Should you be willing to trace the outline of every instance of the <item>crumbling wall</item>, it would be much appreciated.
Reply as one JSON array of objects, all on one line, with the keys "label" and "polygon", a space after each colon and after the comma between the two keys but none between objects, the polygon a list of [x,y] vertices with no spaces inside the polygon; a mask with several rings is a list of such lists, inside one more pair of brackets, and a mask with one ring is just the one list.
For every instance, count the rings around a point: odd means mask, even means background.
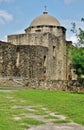
[{"label": "crumbling wall", "polygon": [[45,70],[44,61],[44,56],[47,55],[48,49],[48,48],[40,46],[35,46],[31,45],[33,46],[26,45],[22,45],[17,47],[18,48],[17,51],[17,57],[19,52],[19,58],[16,74],[16,76],[21,77],[27,77],[31,79],[32,78],[36,78],[40,79],[45,77],[44,68]]},{"label": "crumbling wall", "polygon": [[3,76],[1,77],[8,76],[13,76],[15,74],[15,70],[16,58],[16,46],[12,45],[12,44],[4,42],[0,42],[0,77]]}]

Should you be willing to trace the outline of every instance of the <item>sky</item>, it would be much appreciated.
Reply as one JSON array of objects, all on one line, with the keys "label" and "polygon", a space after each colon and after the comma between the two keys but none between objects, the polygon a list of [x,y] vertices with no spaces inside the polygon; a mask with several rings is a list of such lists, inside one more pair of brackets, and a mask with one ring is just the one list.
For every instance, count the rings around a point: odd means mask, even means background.
[{"label": "sky", "polygon": [[24,33],[24,29],[26,29],[30,24],[34,18],[41,15],[45,9],[44,7],[46,6],[46,9],[50,15],[54,16],[61,24],[61,26],[63,26],[67,29],[66,38],[68,40],[73,40],[71,41],[76,42],[77,40],[73,33],[70,30],[72,26],[71,23],[74,22],[76,23],[77,27],[82,27],[80,28],[84,29],[84,22],[81,22],[81,18],[84,17],[84,0],[0,0],[0,40],[6,40],[7,35],[19,33]]}]

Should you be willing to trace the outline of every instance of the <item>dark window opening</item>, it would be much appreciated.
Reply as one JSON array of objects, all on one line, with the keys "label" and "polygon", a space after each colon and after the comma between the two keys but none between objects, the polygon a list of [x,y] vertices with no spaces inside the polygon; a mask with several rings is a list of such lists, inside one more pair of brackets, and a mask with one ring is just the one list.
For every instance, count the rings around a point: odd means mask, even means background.
[{"label": "dark window opening", "polygon": [[37,26],[37,28],[40,28],[42,26]]},{"label": "dark window opening", "polygon": [[54,45],[53,47],[53,57],[55,57],[55,51],[56,47]]},{"label": "dark window opening", "polygon": [[44,68],[46,65],[46,56],[44,56],[43,62],[44,64]]},{"label": "dark window opening", "polygon": [[63,34],[65,35],[65,30],[63,30]]},{"label": "dark window opening", "polygon": [[20,50],[19,45],[16,50],[16,52],[19,52]]},{"label": "dark window opening", "polygon": [[41,32],[41,30],[39,29],[37,30],[34,31],[36,32]]}]

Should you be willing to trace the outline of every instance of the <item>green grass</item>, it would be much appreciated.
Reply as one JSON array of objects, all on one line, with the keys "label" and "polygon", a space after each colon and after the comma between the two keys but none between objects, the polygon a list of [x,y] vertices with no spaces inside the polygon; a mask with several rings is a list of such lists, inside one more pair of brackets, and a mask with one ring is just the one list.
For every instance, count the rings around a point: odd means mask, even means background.
[{"label": "green grass", "polygon": [[[42,106],[52,112],[56,112],[60,114],[65,115],[68,119],[69,120],[71,120],[79,124],[80,124],[84,125],[84,94],[82,93],[78,94],[80,93],[62,92],[51,91],[45,90],[19,90],[21,91],[14,92],[10,92],[4,93],[6,92],[0,92],[0,130],[24,130],[24,128],[26,128],[32,125],[36,125],[44,123],[35,119],[31,119],[24,116],[24,114],[30,113],[29,112],[27,109],[19,108],[14,109],[13,106],[36,106],[36,108],[33,108],[37,111],[31,113],[35,113],[38,115],[47,115],[41,108]],[[55,123],[63,123],[68,121],[66,120],[57,120],[56,119]],[[22,118],[19,120],[14,120],[14,116]]]}]

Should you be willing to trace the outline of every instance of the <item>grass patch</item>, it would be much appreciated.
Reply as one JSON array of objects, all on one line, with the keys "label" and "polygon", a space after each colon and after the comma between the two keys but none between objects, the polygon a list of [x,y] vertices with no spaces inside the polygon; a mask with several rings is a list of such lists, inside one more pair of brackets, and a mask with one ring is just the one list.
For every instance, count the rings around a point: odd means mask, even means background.
[{"label": "grass patch", "polygon": [[56,120],[52,122],[56,124],[65,123],[69,123],[71,121],[68,119],[64,120]]},{"label": "grass patch", "polygon": [[57,117],[52,116],[48,115],[44,117],[47,119],[55,119],[59,120],[59,118]]},{"label": "grass patch", "polygon": [[31,118],[23,118],[20,120],[16,122],[27,124],[28,126],[31,125],[37,125],[44,124],[44,122]]},{"label": "grass patch", "polygon": [[39,107],[40,108],[35,108],[36,112],[35,110],[34,114],[39,115],[47,115],[47,112],[43,110]]},{"label": "grass patch", "polygon": [[[0,129],[3,130],[23,130],[30,125],[36,125],[41,124],[44,122],[24,117],[24,114],[30,113],[29,112],[27,109],[24,109],[24,106],[37,106],[33,109],[37,110],[35,112],[31,112],[39,115],[43,115],[47,116],[47,112],[41,109],[43,107],[52,112],[58,113],[66,116],[69,119],[61,120],[56,119],[54,122],[55,123],[65,123],[71,120],[77,123],[84,125],[84,94],[82,93],[78,94],[80,93],[62,92],[51,91],[45,90],[21,90],[16,92],[11,92],[3,93],[5,92],[0,92]],[[21,120],[15,121],[14,122],[13,117],[14,115],[18,117],[21,116]],[[13,108],[13,106],[23,106],[23,108]],[[49,116],[48,118],[54,118]],[[23,116],[20,115],[22,115],[23,113]],[[11,97],[13,98],[10,98]],[[16,101],[13,101],[14,100]]]}]

